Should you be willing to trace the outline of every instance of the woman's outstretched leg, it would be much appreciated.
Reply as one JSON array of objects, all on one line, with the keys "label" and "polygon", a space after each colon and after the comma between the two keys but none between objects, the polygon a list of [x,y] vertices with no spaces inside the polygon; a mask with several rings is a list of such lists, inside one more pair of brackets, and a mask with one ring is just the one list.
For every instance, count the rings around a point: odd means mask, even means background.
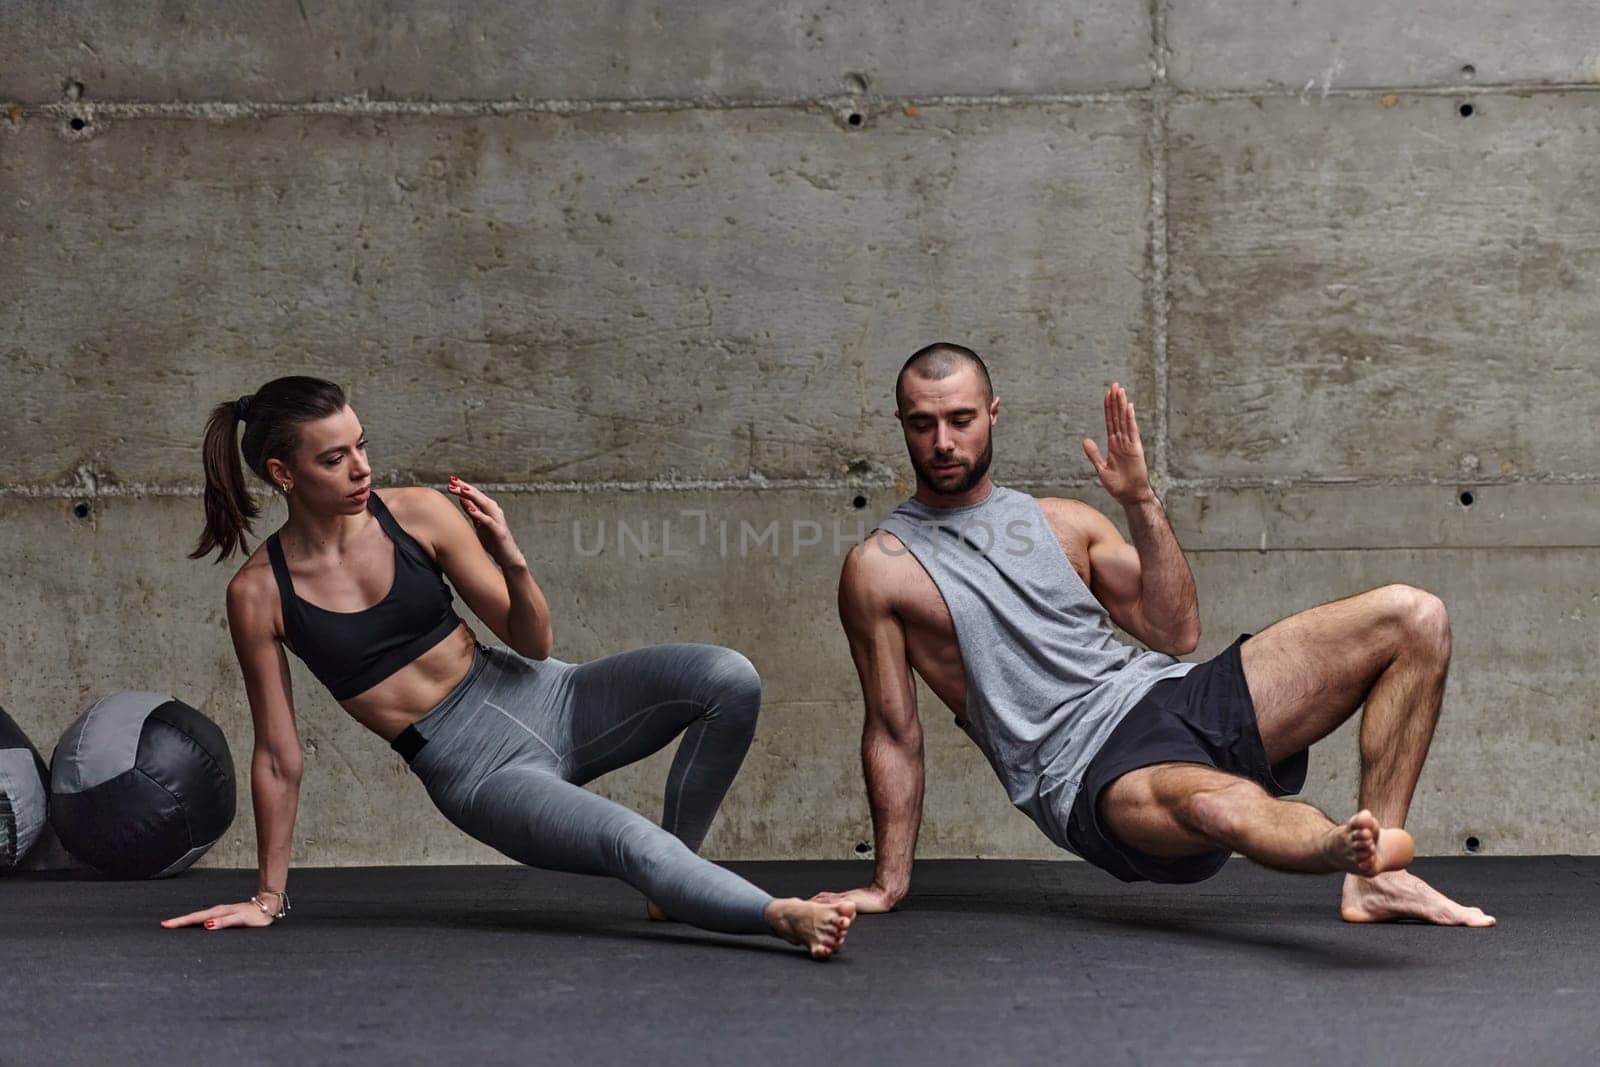
[{"label": "woman's outstretched leg", "polygon": [[697,856],[684,842],[634,812],[534,765],[516,762],[489,773],[478,784],[466,809],[453,818],[464,831],[519,862],[546,869],[620,878],[641,891],[675,917],[705,929],[736,934],[773,934],[806,946],[814,957],[824,958],[838,950],[854,915],[853,905],[822,905],[794,899],[777,900],[737,875]]}]

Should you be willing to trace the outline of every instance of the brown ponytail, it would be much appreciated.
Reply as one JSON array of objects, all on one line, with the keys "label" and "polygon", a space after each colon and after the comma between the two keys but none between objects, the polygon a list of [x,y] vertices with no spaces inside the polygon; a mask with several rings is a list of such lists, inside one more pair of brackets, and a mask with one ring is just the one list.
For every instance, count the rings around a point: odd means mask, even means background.
[{"label": "brown ponytail", "polygon": [[[205,527],[190,558],[198,559],[220,549],[219,562],[246,548],[245,539],[261,509],[250,496],[244,474],[244,462],[264,482],[271,483],[265,462],[272,457],[291,463],[300,442],[299,425],[336,414],[347,405],[343,390],[332,382],[304,376],[288,376],[268,382],[252,395],[217,404],[207,421],[203,445]],[[241,423],[245,426],[242,440],[235,446],[235,431]]]}]

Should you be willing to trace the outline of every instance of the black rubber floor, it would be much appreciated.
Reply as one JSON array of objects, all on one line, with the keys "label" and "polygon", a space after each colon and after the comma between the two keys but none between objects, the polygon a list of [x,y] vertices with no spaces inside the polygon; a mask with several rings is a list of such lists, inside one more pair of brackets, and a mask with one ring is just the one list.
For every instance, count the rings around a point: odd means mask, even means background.
[{"label": "black rubber floor", "polygon": [[[1337,879],[1274,875],[1236,860],[1214,880],[1194,888],[1126,887],[1080,863],[923,862],[904,911],[860,920],[842,957],[820,965],[775,940],[730,938],[643,920],[640,900],[621,884],[510,867],[295,870],[293,916],[266,931],[162,930],[159,917],[248,895],[252,872],[200,871],[160,883],[0,880],[0,1063],[89,1063],[628,1063],[982,1064],[997,1063],[1295,1063],[1600,1063],[1600,858],[1422,860],[1414,870],[1440,887],[1499,916],[1496,930],[1347,926],[1336,915]],[[856,884],[869,868],[854,863],[751,863],[732,866],[782,896]]]}]

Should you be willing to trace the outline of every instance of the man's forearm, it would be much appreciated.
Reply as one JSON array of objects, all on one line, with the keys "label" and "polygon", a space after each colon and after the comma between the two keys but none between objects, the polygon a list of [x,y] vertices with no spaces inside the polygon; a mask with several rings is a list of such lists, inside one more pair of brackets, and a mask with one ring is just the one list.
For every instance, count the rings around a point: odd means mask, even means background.
[{"label": "man's forearm", "polygon": [[916,842],[920,827],[924,780],[923,756],[920,737],[897,740],[885,733],[870,733],[863,738],[863,760],[869,803],[873,822],[876,863],[875,883],[889,894],[892,904],[903,898],[909,887]]},{"label": "man's forearm", "polygon": [[1195,585],[1191,570],[1171,528],[1162,506],[1153,492],[1132,502],[1124,503],[1132,542],[1139,556],[1140,568],[1140,610],[1148,625],[1162,635],[1170,646],[1191,650],[1199,637],[1199,614]]}]

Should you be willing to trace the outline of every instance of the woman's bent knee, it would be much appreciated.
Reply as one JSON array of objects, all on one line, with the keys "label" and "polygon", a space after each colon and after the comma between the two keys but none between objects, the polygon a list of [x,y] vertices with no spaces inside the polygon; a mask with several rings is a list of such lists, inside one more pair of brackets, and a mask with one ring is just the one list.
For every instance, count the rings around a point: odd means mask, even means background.
[{"label": "woman's bent knee", "polygon": [[762,688],[760,676],[752,662],[743,654],[733,649],[715,646],[706,670],[705,686],[717,695],[719,707],[736,715],[743,715],[753,721],[759,710]]}]

